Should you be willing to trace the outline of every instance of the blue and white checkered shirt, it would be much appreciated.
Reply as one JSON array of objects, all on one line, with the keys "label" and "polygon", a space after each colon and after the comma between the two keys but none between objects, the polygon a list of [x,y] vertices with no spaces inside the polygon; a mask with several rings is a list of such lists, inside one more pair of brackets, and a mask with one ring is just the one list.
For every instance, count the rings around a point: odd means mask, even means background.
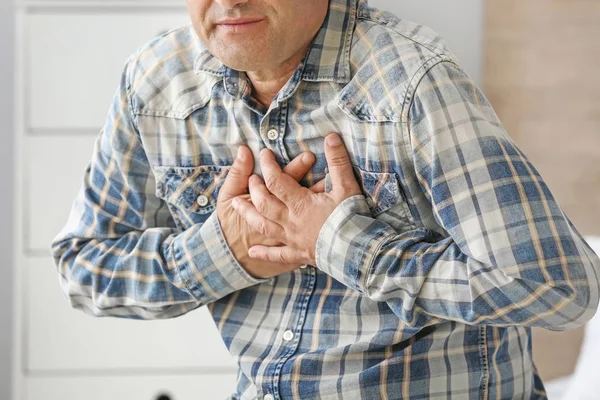
[{"label": "blue and white checkered shirt", "polygon": [[[128,61],[67,225],[51,244],[62,287],[74,307],[92,315],[157,320],[179,316],[207,305],[232,356],[239,365],[237,389],[230,399],[351,399],[475,399],[546,398],[544,388],[532,360],[531,326],[560,330],[580,326],[592,317],[598,305],[600,261],[565,215],[537,170],[505,131],[487,100],[459,65],[440,37],[429,29],[369,7],[365,0],[331,0],[328,15],[304,60],[267,109],[253,99],[246,75],[225,66],[205,49],[191,26],[171,30],[140,48]],[[282,167],[303,151],[312,151],[318,160],[301,184],[307,187],[324,178],[331,188],[324,153],[324,137],[331,132],[341,133],[364,194],[348,198],[334,210],[319,234],[316,264],[268,279],[255,279],[240,266],[224,239],[215,211],[217,196],[240,145],[249,145],[257,160],[260,149],[269,147]]]}]

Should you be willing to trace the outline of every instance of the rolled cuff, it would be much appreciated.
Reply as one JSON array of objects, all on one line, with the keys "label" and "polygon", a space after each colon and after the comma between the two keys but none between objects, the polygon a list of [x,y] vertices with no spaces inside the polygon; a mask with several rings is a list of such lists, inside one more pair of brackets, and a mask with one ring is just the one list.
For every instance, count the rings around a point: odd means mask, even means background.
[{"label": "rolled cuff", "polygon": [[382,245],[392,236],[396,235],[395,230],[387,224],[373,218],[369,207],[364,195],[355,195],[346,199],[336,207],[321,229],[317,240],[316,251],[316,263],[318,268],[343,284],[363,294],[368,295],[367,281],[374,261]]},{"label": "rolled cuff", "polygon": [[252,276],[242,267],[234,256],[226,241],[217,216],[217,212],[213,212],[203,224],[194,226],[183,232],[175,238],[172,244],[172,256],[179,274],[186,287],[194,297],[203,303],[211,303],[234,292],[270,280],[268,279],[258,279]]}]

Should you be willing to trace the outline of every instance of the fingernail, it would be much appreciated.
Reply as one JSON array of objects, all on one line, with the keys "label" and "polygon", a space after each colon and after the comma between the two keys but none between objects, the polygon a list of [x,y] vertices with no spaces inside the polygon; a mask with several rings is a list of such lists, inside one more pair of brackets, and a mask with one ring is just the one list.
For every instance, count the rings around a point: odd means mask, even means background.
[{"label": "fingernail", "polygon": [[243,154],[242,149],[243,148],[239,147],[237,153],[237,158],[242,161],[243,161]]},{"label": "fingernail", "polygon": [[341,140],[338,134],[332,134],[328,136],[326,140],[328,145],[333,147],[338,146],[343,142]]},{"label": "fingernail", "polygon": [[302,162],[306,164],[309,164],[313,162],[313,157],[312,153],[304,153],[302,157]]},{"label": "fingernail", "polygon": [[231,203],[233,208],[236,209],[238,204],[238,200],[239,199],[235,198],[231,201],[233,202]]}]

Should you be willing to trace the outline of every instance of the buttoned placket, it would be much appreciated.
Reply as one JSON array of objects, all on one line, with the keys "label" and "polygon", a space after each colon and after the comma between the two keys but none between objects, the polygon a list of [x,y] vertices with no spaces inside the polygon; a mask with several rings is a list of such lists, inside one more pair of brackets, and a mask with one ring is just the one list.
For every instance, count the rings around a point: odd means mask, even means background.
[{"label": "buttoned placket", "polygon": [[272,376],[265,383],[263,387],[264,399],[272,398],[267,396],[271,395],[274,400],[286,400],[281,398],[279,394],[279,388],[280,374],[284,364],[297,350],[308,311],[308,304],[316,286],[316,271],[312,268],[294,270],[299,275],[300,285],[299,289],[300,293],[297,296],[297,300],[294,304],[290,304],[289,308],[293,314],[289,317],[290,325],[284,328],[279,336],[276,362],[273,362],[265,372]]},{"label": "buttoned placket", "polygon": [[[263,383],[259,390],[262,389],[263,399],[270,400],[280,400],[279,389],[280,374],[284,364],[296,351],[300,341],[302,328],[308,312],[308,302],[315,288],[316,274],[313,268],[308,268],[304,265],[294,271],[299,277],[300,285],[296,303],[289,305],[285,313],[291,312],[290,318],[283,318],[290,322],[289,326],[282,328],[278,336],[279,340],[274,345],[278,349],[273,349],[276,355],[273,362],[266,368]],[[260,135],[267,147],[273,151],[277,160],[285,164],[291,161],[284,144],[288,111],[288,103],[285,99],[269,109],[261,122]],[[275,283],[274,279],[271,284]]]},{"label": "buttoned placket", "polygon": [[260,136],[266,147],[270,149],[274,154],[276,159],[282,167],[291,161],[284,144],[286,129],[287,107],[288,109],[287,101],[281,103],[277,103],[277,106],[270,108],[262,119],[260,126]]},{"label": "buttoned placket", "polygon": [[[290,304],[284,314],[284,319],[290,321],[290,325],[280,331],[278,342],[273,344],[274,361],[266,368],[262,376],[257,376],[258,398],[265,400],[280,400],[279,387],[280,374],[284,364],[296,351],[300,340],[302,328],[307,316],[309,300],[313,293],[316,281],[316,271],[305,264],[293,272],[299,275],[300,288],[296,303]],[[252,111],[262,116],[259,128],[259,134],[267,148],[271,149],[279,162],[286,164],[291,161],[284,144],[288,111],[288,104],[287,99],[292,94],[287,92],[287,97],[276,101],[265,113],[261,115],[261,106],[250,99],[248,88],[244,82],[244,88],[237,87],[231,74],[226,74],[226,84],[229,88],[228,92],[238,99],[242,100]],[[269,280],[271,285],[275,285],[276,279]],[[285,314],[291,312],[290,318],[285,318]],[[293,87],[294,91],[297,87],[297,82]],[[296,288],[291,288],[293,293]],[[298,73],[295,78],[299,79]],[[242,78],[236,81],[241,82]]]}]

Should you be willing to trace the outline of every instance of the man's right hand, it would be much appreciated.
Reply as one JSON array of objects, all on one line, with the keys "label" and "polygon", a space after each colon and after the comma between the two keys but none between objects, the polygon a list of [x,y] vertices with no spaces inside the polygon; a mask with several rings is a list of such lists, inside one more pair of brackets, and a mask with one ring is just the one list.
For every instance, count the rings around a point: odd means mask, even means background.
[{"label": "man's right hand", "polygon": [[[287,264],[251,259],[248,255],[248,249],[255,245],[275,246],[283,244],[267,238],[248,226],[248,223],[232,208],[231,203],[234,198],[239,197],[247,201],[251,201],[248,191],[249,179],[253,172],[254,164],[254,158],[248,146],[240,146],[237,157],[229,171],[217,200],[217,215],[226,240],[234,256],[246,271],[256,278],[270,278],[296,269],[300,265],[292,264]],[[311,169],[315,161],[315,156],[309,152],[304,152],[292,160],[282,171],[291,176],[298,182]],[[324,189],[323,180],[314,185],[309,189],[315,192],[322,192]]]}]

